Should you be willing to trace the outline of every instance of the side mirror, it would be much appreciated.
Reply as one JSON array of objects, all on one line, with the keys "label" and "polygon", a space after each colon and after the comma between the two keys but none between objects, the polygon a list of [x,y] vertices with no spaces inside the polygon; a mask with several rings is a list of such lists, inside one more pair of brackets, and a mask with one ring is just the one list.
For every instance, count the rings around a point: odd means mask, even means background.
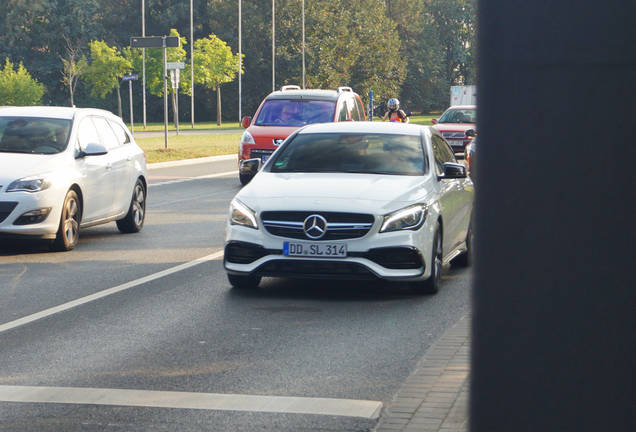
[{"label": "side mirror", "polygon": [[465,131],[466,138],[467,137],[469,137],[474,138],[476,135],[476,131],[473,129],[469,129]]},{"label": "side mirror", "polygon": [[444,166],[444,171],[442,176],[438,176],[438,179],[458,179],[467,177],[466,168],[464,165],[450,162],[446,162],[443,166]]},{"label": "side mirror", "polygon": [[76,158],[82,158],[88,156],[96,156],[108,154],[108,150],[102,144],[94,143],[90,143],[86,145],[85,149],[79,151]]},{"label": "side mirror", "polygon": [[244,116],[242,119],[241,124],[243,128],[247,128],[250,126],[251,122],[251,117],[247,116]]},{"label": "side mirror", "polygon": [[434,125],[438,123],[438,119],[431,119],[432,124],[434,124]]},{"label": "side mirror", "polygon": [[239,170],[239,175],[250,180],[257,174],[261,167],[261,159],[257,158],[243,160],[240,165]]}]

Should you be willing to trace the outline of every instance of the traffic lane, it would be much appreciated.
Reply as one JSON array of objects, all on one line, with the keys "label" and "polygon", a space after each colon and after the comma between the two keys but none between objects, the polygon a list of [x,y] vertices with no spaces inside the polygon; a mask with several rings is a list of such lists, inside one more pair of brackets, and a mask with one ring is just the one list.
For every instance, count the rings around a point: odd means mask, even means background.
[{"label": "traffic lane", "polygon": [[150,165],[147,173],[148,183],[153,184],[160,183],[172,180],[194,178],[222,173],[235,172],[235,178],[238,179],[237,160],[237,155],[231,155],[221,158],[217,160],[209,160],[212,158],[204,158],[205,160],[197,163],[197,159],[186,162],[180,162],[180,165]]},{"label": "traffic lane", "polygon": [[241,185],[231,176],[222,178],[194,180],[186,183],[169,184],[150,188],[147,204],[147,219],[141,232],[134,234],[121,234],[114,223],[81,230],[79,245],[73,251],[61,253],[50,252],[45,244],[28,241],[4,242],[0,248],[0,294],[3,300],[0,304],[0,324],[124,283],[209,254],[224,247],[224,227],[229,202]]},{"label": "traffic lane", "polygon": [[[0,335],[3,350],[0,354],[0,384],[158,390],[235,394],[320,397],[389,401],[429,345],[468,311],[471,271],[464,269],[453,269],[445,275],[442,290],[436,296],[416,296],[402,289],[376,284],[265,279],[263,288],[253,292],[230,290],[220,260],[198,266],[137,288]],[[325,416],[314,416],[194,412],[190,410],[157,410],[126,408],[128,424],[146,430],[161,429],[161,424],[183,423],[183,430],[232,430],[253,430],[254,424],[263,425],[263,430],[368,430],[370,420],[341,418],[333,428]],[[59,420],[57,408],[49,405],[0,403],[0,417],[18,422],[25,418]],[[111,407],[74,407],[72,412],[82,418],[110,420]]]}]

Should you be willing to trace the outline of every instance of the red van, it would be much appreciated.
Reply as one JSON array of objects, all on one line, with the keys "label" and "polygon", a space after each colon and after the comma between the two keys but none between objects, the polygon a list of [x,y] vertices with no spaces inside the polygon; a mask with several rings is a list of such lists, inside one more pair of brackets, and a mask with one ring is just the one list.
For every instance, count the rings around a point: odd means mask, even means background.
[{"label": "red van", "polygon": [[[282,86],[281,91],[274,91],[265,98],[257,110],[253,119],[247,116],[242,119],[242,126],[246,128],[240,143],[238,153],[239,169],[243,160],[258,158],[264,163],[274,151],[292,132],[305,125],[315,123],[346,121],[362,121],[366,120],[365,110],[360,97],[349,87],[340,87],[336,90],[326,90],[304,89],[294,85]],[[247,184],[252,176],[239,173],[239,179],[243,185]]]}]

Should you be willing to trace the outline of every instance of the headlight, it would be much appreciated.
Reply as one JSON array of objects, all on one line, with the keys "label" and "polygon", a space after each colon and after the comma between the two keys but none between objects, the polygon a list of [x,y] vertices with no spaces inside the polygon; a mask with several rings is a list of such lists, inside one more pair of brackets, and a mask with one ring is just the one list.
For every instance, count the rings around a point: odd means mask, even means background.
[{"label": "headlight", "polygon": [[420,228],[426,219],[427,213],[427,207],[423,204],[416,204],[389,214],[385,216],[380,232],[388,232],[402,230],[416,230]]},{"label": "headlight", "polygon": [[238,225],[245,226],[251,228],[257,229],[257,224],[256,219],[255,212],[239,201],[237,200],[233,200],[230,206],[230,223],[233,225]]},{"label": "headlight", "polygon": [[6,192],[16,192],[20,191],[31,192],[38,192],[46,189],[51,186],[51,182],[43,176],[33,176],[31,177],[27,177],[13,181],[7,188]]},{"label": "headlight", "polygon": [[255,142],[252,136],[248,131],[244,131],[244,132],[241,139],[241,144],[255,144]]}]

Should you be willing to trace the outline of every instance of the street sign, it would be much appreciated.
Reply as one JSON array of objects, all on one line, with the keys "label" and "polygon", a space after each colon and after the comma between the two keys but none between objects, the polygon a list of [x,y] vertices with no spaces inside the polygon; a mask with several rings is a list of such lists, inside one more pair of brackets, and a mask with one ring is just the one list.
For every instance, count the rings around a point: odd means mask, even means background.
[{"label": "street sign", "polygon": [[[130,46],[136,48],[162,48],[164,47],[163,43],[164,37],[158,36],[151,36],[147,37],[130,37]],[[165,47],[179,47],[180,42],[179,37],[175,36],[165,36]]]},{"label": "street sign", "polygon": [[174,70],[183,69],[185,68],[185,64],[182,62],[167,62],[166,65],[167,69],[170,70]]},{"label": "street sign", "polygon": [[122,81],[125,81],[138,80],[138,75],[136,74],[126,74],[122,76]]}]

